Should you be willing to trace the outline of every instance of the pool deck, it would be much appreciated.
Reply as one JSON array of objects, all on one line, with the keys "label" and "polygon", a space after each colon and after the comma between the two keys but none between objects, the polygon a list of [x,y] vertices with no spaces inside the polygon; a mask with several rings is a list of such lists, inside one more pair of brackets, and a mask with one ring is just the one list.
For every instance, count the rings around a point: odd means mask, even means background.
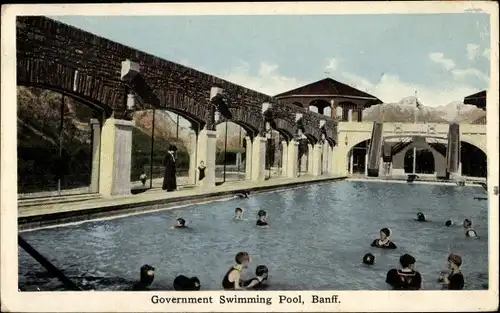
[{"label": "pool deck", "polygon": [[26,230],[88,220],[135,213],[143,213],[160,210],[169,206],[188,205],[208,201],[228,198],[246,189],[252,194],[261,192],[286,189],[318,183],[325,183],[345,179],[345,176],[313,176],[305,175],[294,179],[288,178],[275,178],[260,182],[244,181],[229,182],[218,186],[206,188],[200,187],[183,188],[174,192],[166,192],[160,189],[151,189],[139,194],[122,196],[106,197],[95,195],[83,195],[71,197],[53,198],[46,202],[40,200],[38,205],[32,201],[18,201],[18,224],[19,230]]}]

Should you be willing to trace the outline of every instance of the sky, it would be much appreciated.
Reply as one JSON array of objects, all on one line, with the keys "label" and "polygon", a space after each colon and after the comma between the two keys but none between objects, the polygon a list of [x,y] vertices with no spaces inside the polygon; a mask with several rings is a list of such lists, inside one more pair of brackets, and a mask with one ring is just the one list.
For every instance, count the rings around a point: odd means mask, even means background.
[{"label": "sky", "polygon": [[465,96],[488,88],[490,72],[490,26],[489,15],[477,13],[438,14],[336,15],[186,16],[70,16],[50,17],[98,35],[171,61],[185,65],[271,96],[329,77],[374,95],[386,103],[397,102],[405,97],[417,95],[419,100],[426,106],[442,106],[454,101],[462,101]]}]

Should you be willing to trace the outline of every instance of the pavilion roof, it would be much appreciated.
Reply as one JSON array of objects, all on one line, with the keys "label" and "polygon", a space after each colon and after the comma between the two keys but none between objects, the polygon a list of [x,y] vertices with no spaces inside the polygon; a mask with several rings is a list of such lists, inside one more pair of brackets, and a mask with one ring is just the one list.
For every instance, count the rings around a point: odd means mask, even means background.
[{"label": "pavilion roof", "polygon": [[370,100],[375,100],[377,103],[374,104],[382,103],[381,100],[372,95],[352,87],[348,85],[337,81],[331,78],[326,78],[321,80],[320,80],[298,88],[275,95],[274,97],[281,98],[297,96],[297,97],[304,96],[331,96],[353,98],[358,98]]},{"label": "pavilion roof", "polygon": [[466,104],[474,105],[479,108],[484,109],[486,109],[486,96],[487,94],[486,90],[484,90],[479,92],[465,97],[463,102]]}]

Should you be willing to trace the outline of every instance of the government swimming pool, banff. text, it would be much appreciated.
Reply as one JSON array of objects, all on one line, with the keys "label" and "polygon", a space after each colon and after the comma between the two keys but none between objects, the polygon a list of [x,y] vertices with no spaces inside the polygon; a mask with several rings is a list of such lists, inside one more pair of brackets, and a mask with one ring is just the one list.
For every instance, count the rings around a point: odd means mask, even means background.
[{"label": "government swimming pool, banff. text", "polygon": [[[218,298],[218,304],[259,304],[272,305],[274,300],[278,304],[301,304],[303,305],[307,302],[314,304],[335,304],[340,303],[338,295],[333,294],[328,297],[313,295],[304,296],[300,295],[295,296],[277,295],[272,297],[256,296],[247,296],[231,295],[233,296],[220,295]],[[164,297],[156,294],[150,297],[151,303],[156,304],[213,304],[216,297],[211,296],[205,297]]]}]

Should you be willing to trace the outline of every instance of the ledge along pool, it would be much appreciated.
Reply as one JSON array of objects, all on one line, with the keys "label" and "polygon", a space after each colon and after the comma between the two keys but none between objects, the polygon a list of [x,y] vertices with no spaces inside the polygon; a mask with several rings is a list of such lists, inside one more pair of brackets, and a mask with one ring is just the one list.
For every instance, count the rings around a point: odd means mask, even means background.
[{"label": "ledge along pool", "polygon": [[[106,290],[126,290],[138,279],[140,267],[145,263],[156,267],[154,289],[172,290],[172,281],[177,275],[196,276],[201,280],[201,290],[221,290],[222,277],[233,264],[235,254],[241,251],[249,252],[253,261],[243,274],[244,278],[254,277],[255,266],[262,264],[269,266],[269,290],[388,290],[384,277],[388,270],[399,266],[399,257],[406,252],[416,257],[416,268],[423,275],[423,288],[427,290],[442,289],[436,278],[446,266],[447,255],[452,252],[461,255],[463,259],[462,271],[466,281],[465,289],[488,289],[488,202],[474,200],[478,196],[485,196],[482,188],[457,186],[398,184],[374,182],[344,181],[333,183],[320,184],[288,190],[251,195],[249,199],[236,199],[126,217],[21,233],[24,238],[70,278],[85,289]],[[27,290],[62,290],[61,284],[20,248],[19,253],[19,284]],[[395,250],[383,250],[369,246],[384,226],[392,229],[391,240],[399,247]],[[256,216],[259,209],[268,211],[270,228],[261,230],[255,226]],[[470,218],[480,238],[467,238],[461,224],[464,218]],[[186,219],[190,229],[171,229],[177,216]],[[369,252],[375,255],[376,259],[374,266],[362,265],[362,256]],[[243,207],[246,220],[236,221],[232,219],[236,207]],[[415,220],[418,211],[424,212],[430,222],[420,223]],[[449,218],[456,224],[448,228],[444,224]]]}]

